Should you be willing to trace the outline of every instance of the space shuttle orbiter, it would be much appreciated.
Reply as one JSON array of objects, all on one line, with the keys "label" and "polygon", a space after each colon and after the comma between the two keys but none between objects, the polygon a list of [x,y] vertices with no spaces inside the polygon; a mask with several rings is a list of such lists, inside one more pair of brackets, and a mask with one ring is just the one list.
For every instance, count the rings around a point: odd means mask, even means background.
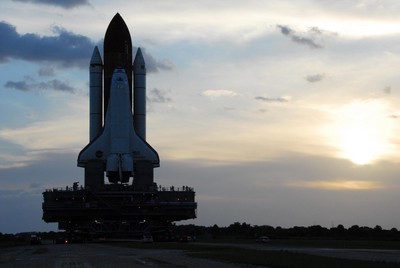
[{"label": "space shuttle orbiter", "polygon": [[[128,183],[130,178],[133,177],[133,185],[143,189],[148,189],[153,186],[153,169],[160,166],[159,154],[146,142],[146,96],[145,92],[146,84],[146,70],[143,56],[139,47],[132,67],[132,45],[129,30],[120,15],[116,14],[107,29],[104,41],[104,66],[97,46],[95,47],[90,64],[90,142],[78,155],[78,166],[85,168],[85,187],[100,187],[104,182],[104,171],[110,183]],[[104,72],[104,93],[103,89],[103,70]],[[104,115],[101,109],[104,105]]]}]

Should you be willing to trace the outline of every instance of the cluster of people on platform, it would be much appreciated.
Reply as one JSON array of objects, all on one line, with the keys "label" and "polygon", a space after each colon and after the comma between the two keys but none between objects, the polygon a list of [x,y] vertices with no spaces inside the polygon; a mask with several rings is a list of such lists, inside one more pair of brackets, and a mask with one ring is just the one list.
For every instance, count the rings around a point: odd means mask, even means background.
[{"label": "cluster of people on platform", "polygon": [[191,187],[185,186],[180,187],[182,188],[178,187],[171,186],[168,188],[169,187],[164,187],[160,185],[158,187],[160,192],[161,191],[184,191],[193,192],[193,188]]}]

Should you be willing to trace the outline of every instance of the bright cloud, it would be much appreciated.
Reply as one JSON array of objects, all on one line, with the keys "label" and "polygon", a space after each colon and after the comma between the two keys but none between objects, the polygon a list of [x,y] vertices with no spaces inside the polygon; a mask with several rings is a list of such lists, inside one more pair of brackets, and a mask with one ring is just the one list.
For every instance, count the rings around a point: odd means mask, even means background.
[{"label": "bright cloud", "polygon": [[202,92],[202,95],[208,97],[231,97],[239,95],[235,92],[230,90],[220,89],[210,89]]}]

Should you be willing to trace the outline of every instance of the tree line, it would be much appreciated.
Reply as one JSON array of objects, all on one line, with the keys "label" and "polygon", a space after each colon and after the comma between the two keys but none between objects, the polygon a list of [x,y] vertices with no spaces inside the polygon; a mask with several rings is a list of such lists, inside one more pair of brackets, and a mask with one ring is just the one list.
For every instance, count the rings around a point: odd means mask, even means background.
[{"label": "tree line", "polygon": [[[191,224],[187,225],[179,225],[173,224],[171,230],[174,235],[185,235],[194,236],[199,238],[212,239],[234,238],[243,239],[254,239],[264,235],[272,239],[321,239],[344,240],[373,240],[400,241],[400,232],[397,228],[385,229],[378,225],[373,227],[354,225],[346,229],[342,224],[329,228],[318,225],[314,225],[307,227],[297,226],[286,228],[280,226],[276,227],[265,225],[252,225],[245,222],[234,222],[228,226],[222,227],[215,224],[211,226],[199,226]],[[0,233],[0,242],[18,239],[25,239],[32,233],[8,234]],[[44,238],[55,237],[58,232],[35,232]]]},{"label": "tree line", "polygon": [[400,232],[397,228],[385,229],[378,225],[371,227],[354,225],[346,229],[342,224],[329,228],[318,225],[313,225],[308,227],[296,226],[288,228],[279,227],[275,227],[267,225],[252,225],[245,223],[235,222],[226,227],[220,227],[216,224],[210,227],[191,225],[178,225],[174,227],[176,233],[200,236],[215,239],[227,237],[236,238],[256,238],[262,236],[266,236],[272,239],[297,239],[301,238],[324,239],[355,240],[377,240],[400,241]]}]

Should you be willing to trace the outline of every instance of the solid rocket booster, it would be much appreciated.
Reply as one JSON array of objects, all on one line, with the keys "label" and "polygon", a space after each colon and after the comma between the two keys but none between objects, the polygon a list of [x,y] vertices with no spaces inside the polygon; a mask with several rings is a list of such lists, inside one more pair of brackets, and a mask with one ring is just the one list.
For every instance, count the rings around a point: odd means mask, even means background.
[{"label": "solid rocket booster", "polygon": [[90,137],[90,141],[92,141],[99,135],[102,128],[102,82],[103,78],[102,71],[103,69],[101,57],[97,46],[94,49],[90,63],[90,90],[89,94],[90,98],[90,131],[89,129]]},{"label": "solid rocket booster", "polygon": [[134,61],[133,65],[134,75],[134,124],[136,132],[143,140],[146,140],[146,71],[145,62],[140,48],[138,48]]},{"label": "solid rocket booster", "polygon": [[128,80],[130,102],[132,106],[132,43],[130,34],[127,26],[118,12],[113,18],[106,31],[104,42],[104,119],[108,108],[108,104],[110,93],[111,81],[115,68],[125,69]]}]

